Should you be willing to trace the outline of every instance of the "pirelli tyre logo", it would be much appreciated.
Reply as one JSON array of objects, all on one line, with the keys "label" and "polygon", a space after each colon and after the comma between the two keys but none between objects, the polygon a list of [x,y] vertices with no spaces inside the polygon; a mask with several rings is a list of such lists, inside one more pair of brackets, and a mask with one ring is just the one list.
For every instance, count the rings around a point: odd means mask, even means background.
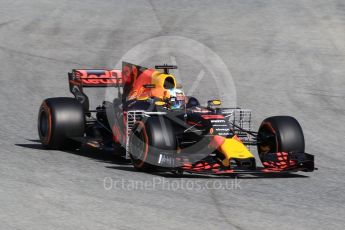
[{"label": "pirelli tyre logo", "polygon": [[174,167],[176,166],[175,157],[171,156],[171,154],[166,153],[162,153],[159,155],[158,164],[158,165],[168,167]]}]

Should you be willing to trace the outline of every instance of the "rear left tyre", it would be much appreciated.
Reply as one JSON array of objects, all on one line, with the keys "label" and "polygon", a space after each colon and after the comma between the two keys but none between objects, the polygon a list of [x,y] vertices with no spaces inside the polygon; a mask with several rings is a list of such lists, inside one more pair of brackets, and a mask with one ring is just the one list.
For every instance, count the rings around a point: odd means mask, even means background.
[{"label": "rear left tyre", "polygon": [[39,110],[38,117],[38,132],[40,140],[43,146],[50,149],[75,149],[80,147],[81,143],[78,141],[73,140],[73,138],[79,138],[83,137],[85,128],[85,119],[83,109],[81,104],[75,98],[61,97],[56,98],[49,98],[44,100],[41,105]]}]

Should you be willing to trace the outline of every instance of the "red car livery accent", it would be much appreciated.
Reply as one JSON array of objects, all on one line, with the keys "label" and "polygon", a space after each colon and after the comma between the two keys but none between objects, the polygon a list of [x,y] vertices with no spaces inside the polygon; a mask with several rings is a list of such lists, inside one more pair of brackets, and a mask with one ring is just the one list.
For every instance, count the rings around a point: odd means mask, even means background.
[{"label": "red car livery accent", "polygon": [[120,70],[73,70],[74,78],[71,83],[82,83],[84,87],[103,86],[114,86],[121,85],[122,83],[122,75]]}]

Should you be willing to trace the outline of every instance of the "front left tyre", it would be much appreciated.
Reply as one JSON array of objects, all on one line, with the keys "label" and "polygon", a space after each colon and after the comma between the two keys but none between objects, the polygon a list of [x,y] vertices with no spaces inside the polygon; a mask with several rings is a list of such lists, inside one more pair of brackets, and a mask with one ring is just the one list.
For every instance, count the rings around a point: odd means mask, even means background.
[{"label": "front left tyre", "polygon": [[173,126],[169,120],[162,116],[153,116],[143,121],[137,121],[134,126],[131,133],[129,141],[129,147],[130,157],[133,165],[137,170],[141,171],[150,172],[157,171],[159,167],[158,166],[160,154],[169,154],[173,155],[176,151],[177,142],[173,130]]},{"label": "front left tyre", "polygon": [[76,141],[77,138],[83,137],[85,129],[85,119],[83,109],[81,104],[75,98],[61,97],[55,98],[49,98],[44,100],[41,105],[39,110],[38,117],[38,132],[40,140],[43,146],[50,149],[76,149],[80,147],[81,143],[80,141]]}]

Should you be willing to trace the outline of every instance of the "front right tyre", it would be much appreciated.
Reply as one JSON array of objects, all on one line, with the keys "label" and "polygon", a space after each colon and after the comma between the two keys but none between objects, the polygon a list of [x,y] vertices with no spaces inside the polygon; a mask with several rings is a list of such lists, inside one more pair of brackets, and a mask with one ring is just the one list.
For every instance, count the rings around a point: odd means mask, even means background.
[{"label": "front right tyre", "polygon": [[294,152],[305,153],[305,144],[303,132],[301,126],[295,118],[288,116],[274,116],[268,118],[264,120],[260,126],[258,133],[258,152],[261,159],[264,154],[268,153],[285,152]]}]

